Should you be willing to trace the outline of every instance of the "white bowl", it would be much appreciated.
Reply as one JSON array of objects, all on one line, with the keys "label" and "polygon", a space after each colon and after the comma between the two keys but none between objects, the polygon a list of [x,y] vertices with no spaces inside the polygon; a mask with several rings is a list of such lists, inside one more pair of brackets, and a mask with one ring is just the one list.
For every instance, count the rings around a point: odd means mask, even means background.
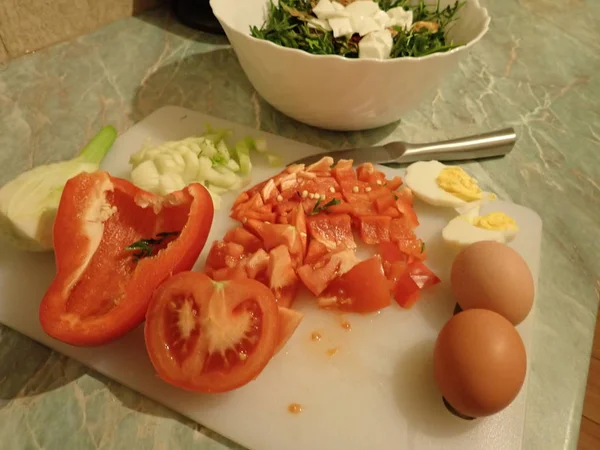
[{"label": "white bowl", "polygon": [[[315,55],[299,50],[287,48],[250,36],[250,25],[261,26],[265,20],[269,0],[210,0],[213,12],[221,24],[235,52],[246,75],[258,93],[271,105],[284,114],[306,124],[326,129],[347,131],[371,129],[389,124],[398,120],[408,111],[418,106],[422,99],[438,87],[443,78],[487,32],[490,20],[486,9],[481,7],[478,0],[466,0],[465,6],[459,10],[458,19],[451,26],[448,35],[454,42],[467,44],[450,51],[416,58],[410,57],[384,60],[350,59],[335,55]],[[441,0],[441,5],[454,4],[454,0]]]}]

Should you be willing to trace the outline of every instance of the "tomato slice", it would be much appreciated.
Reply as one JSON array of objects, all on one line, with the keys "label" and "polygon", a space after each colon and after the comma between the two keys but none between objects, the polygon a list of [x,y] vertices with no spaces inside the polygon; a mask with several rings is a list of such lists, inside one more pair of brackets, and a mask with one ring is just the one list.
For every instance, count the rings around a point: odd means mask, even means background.
[{"label": "tomato slice", "polygon": [[272,357],[281,337],[279,314],[276,302],[270,290],[258,282],[248,279],[219,282],[214,282],[204,274],[197,272],[182,272],[165,281],[154,294],[147,312],[145,327],[145,342],[150,359],[160,378],[169,383],[184,389],[198,392],[211,393],[230,391],[246,384],[258,376]]},{"label": "tomato slice", "polygon": [[311,238],[317,240],[330,250],[342,250],[348,248],[353,249],[357,247],[353,237],[351,219],[349,215],[343,214],[325,214],[321,213],[314,216],[308,217],[307,224],[308,231]]},{"label": "tomato slice", "polygon": [[343,275],[332,282],[319,298],[319,305],[324,306],[336,306],[342,310],[360,313],[365,313],[378,311],[390,305],[391,301],[390,297],[389,284],[385,276],[380,258],[376,256],[359,263]]}]

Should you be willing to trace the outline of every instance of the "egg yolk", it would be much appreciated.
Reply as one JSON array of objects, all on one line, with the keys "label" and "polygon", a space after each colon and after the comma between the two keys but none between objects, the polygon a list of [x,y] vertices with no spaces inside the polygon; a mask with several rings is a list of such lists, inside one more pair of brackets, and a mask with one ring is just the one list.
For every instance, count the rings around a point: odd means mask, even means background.
[{"label": "egg yolk", "polygon": [[518,227],[514,219],[502,212],[494,212],[483,216],[477,217],[472,225],[474,225],[480,228],[491,230],[518,230]]},{"label": "egg yolk", "polygon": [[447,167],[440,171],[440,172],[436,179],[438,186],[445,191],[466,201],[474,201],[482,199],[483,194],[475,179],[471,178],[461,167]]}]

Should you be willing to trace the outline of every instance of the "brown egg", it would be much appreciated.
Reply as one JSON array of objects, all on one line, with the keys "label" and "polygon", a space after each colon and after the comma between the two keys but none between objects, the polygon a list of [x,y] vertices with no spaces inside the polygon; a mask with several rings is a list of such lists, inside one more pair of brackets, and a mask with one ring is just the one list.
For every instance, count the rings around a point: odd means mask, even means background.
[{"label": "brown egg", "polygon": [[453,316],[445,325],[438,336],[434,350],[434,374],[436,383],[447,402],[460,413],[471,418],[492,415],[507,407],[516,397],[524,382],[527,366],[525,347],[519,334],[511,323],[499,314],[488,310],[472,309]]},{"label": "brown egg", "polygon": [[451,288],[460,306],[464,310],[476,308],[486,309],[497,312],[507,319],[514,325],[521,323],[527,316],[532,308],[534,297],[534,283],[532,274],[526,262],[516,251],[504,244],[491,241],[483,241],[472,244],[461,251],[454,260],[451,271]]}]

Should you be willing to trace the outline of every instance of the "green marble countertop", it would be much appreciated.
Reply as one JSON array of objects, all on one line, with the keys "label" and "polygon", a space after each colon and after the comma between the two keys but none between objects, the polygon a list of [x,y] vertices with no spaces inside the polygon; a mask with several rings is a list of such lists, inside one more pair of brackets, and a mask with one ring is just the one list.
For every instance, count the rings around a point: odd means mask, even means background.
[{"label": "green marble countertop", "polygon": [[[272,109],[253,91],[225,39],[188,30],[176,23],[164,9],[118,22],[96,32],[0,66],[0,185],[31,166],[70,157],[102,126],[112,122],[121,132],[163,105],[176,104],[326,148],[373,144],[384,139],[400,138],[422,141],[453,137],[514,125],[520,137],[516,148],[507,158],[468,166],[481,181],[503,197],[537,210],[544,221],[544,235],[527,406],[524,450],[576,448],[583,399],[600,287],[600,242],[598,230],[600,212],[600,1],[507,0],[487,3],[493,20],[489,33],[432,98],[398,124],[362,134],[322,132],[290,120]],[[206,429],[7,328],[0,326],[0,447],[4,449],[223,449],[235,446]]]}]

